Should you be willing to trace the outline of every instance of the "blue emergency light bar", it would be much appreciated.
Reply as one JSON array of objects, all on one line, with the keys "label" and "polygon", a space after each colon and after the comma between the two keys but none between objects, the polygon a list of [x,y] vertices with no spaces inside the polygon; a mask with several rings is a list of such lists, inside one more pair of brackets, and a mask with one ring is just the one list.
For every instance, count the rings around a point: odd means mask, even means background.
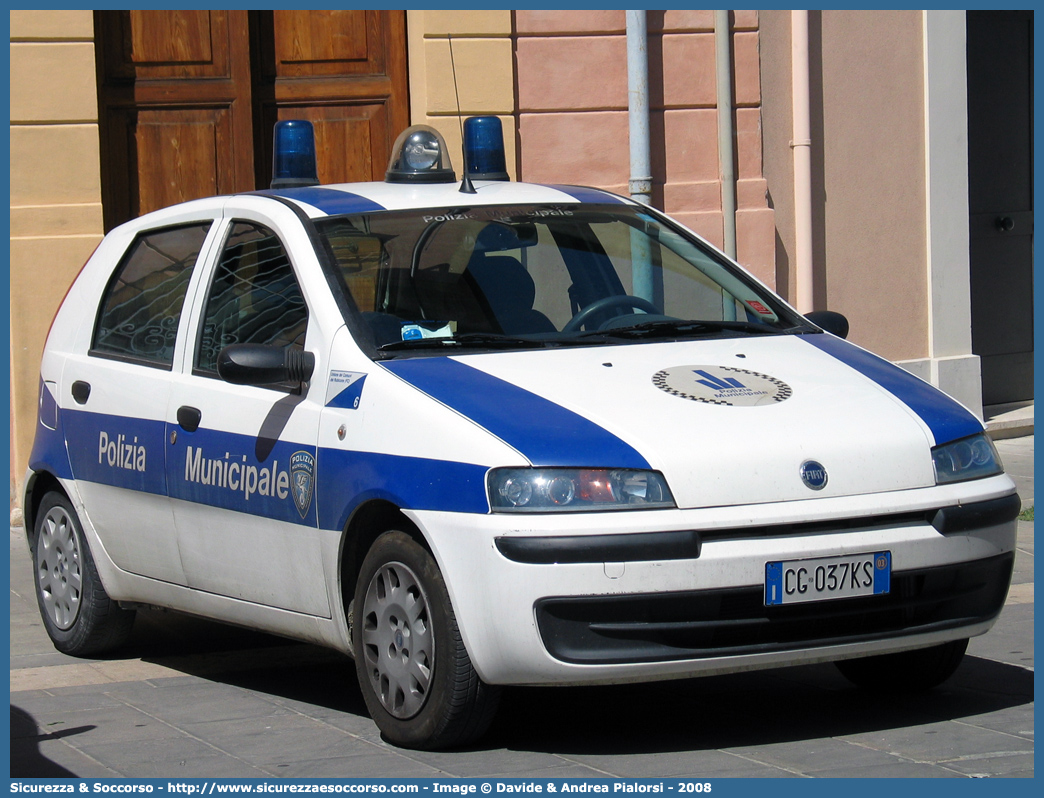
[{"label": "blue emergency light bar", "polygon": [[472,179],[506,181],[511,180],[506,170],[505,151],[501,119],[496,116],[477,116],[467,118],[464,123],[464,144],[468,173]]},{"label": "blue emergency light bar", "polygon": [[283,120],[275,123],[273,151],[272,189],[319,185],[316,166],[316,151],[313,125],[307,120]]}]

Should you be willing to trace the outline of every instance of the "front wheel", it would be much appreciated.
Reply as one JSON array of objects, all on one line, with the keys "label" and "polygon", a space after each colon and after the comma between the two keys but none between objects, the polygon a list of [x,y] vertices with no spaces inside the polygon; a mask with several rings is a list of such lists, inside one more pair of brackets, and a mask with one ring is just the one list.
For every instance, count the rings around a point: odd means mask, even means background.
[{"label": "front wheel", "polygon": [[357,585],[354,603],[353,643],[359,684],[370,715],[388,741],[403,748],[434,749],[460,746],[479,738],[489,726],[499,702],[500,689],[483,683],[475,672],[460,635],[444,579],[431,553],[402,531],[389,531],[380,536],[365,556]]},{"label": "front wheel", "polygon": [[136,613],[121,608],[109,598],[101,582],[75,510],[63,494],[51,490],[44,496],[37,513],[31,548],[34,567],[37,600],[45,628],[56,649],[71,656],[86,656],[114,649],[123,644],[129,636]]},{"label": "front wheel", "polygon": [[886,689],[892,692],[916,692],[930,689],[940,684],[953,675],[960,663],[968,645],[968,639],[962,639],[927,648],[835,662],[836,667],[850,681],[858,687],[869,689]]}]

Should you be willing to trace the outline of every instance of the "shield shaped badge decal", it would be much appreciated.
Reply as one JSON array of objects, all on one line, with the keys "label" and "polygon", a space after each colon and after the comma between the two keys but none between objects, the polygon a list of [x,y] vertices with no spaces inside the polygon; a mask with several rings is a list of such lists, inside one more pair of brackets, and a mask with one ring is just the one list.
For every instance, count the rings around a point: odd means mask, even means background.
[{"label": "shield shaped badge decal", "polygon": [[315,459],[311,453],[304,451],[298,451],[292,455],[290,461],[291,491],[294,502],[302,518],[306,517],[312,501],[314,481],[314,473]]}]

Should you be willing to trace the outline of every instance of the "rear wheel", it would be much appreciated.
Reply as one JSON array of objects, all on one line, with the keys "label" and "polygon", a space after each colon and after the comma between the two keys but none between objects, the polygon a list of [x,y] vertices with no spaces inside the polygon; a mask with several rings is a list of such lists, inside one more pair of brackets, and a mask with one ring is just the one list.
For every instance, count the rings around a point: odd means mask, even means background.
[{"label": "rear wheel", "polygon": [[377,539],[364,559],[354,599],[353,643],[359,683],[370,715],[389,742],[406,748],[433,749],[460,746],[479,738],[487,729],[499,703],[500,689],[483,683],[473,668],[459,632],[445,582],[431,554],[408,534],[390,530]]},{"label": "rear wheel", "polygon": [[85,656],[111,650],[123,644],[129,636],[134,620],[134,612],[121,609],[106,593],[99,578],[78,518],[68,498],[52,490],[44,496],[36,516],[31,549],[34,567],[37,600],[47,633],[58,650],[74,656]]},{"label": "rear wheel", "polygon": [[960,664],[968,644],[968,639],[962,639],[928,648],[836,662],[836,668],[852,683],[865,689],[886,689],[893,692],[915,692],[930,689],[940,684],[952,676]]}]

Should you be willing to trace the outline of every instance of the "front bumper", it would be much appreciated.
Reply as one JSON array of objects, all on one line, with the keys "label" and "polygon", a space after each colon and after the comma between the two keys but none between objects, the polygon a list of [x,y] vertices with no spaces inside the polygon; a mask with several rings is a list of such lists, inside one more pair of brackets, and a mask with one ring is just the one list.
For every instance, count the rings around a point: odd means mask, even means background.
[{"label": "front bumper", "polygon": [[574,664],[607,664],[713,658],[786,651],[797,646],[806,648],[857,644],[966,628],[992,620],[1003,606],[1012,572],[1014,556],[1010,553],[986,559],[893,574],[888,595],[765,607],[763,586],[647,595],[552,598],[539,600],[536,606],[537,624],[543,644],[555,659]]},{"label": "front bumper", "polygon": [[[474,665],[485,682],[497,684],[601,683],[671,678],[829,660],[919,647],[986,632],[1003,606],[1013,563],[1018,503],[1011,480],[1003,475],[970,483],[891,493],[742,507],[557,515],[477,515],[423,512],[410,513],[431,544],[447,582],[461,632]],[[892,589],[887,595],[771,607],[764,607],[765,563],[772,561],[834,556],[887,550],[892,554]],[[636,544],[645,534],[653,542],[647,555]]]}]

